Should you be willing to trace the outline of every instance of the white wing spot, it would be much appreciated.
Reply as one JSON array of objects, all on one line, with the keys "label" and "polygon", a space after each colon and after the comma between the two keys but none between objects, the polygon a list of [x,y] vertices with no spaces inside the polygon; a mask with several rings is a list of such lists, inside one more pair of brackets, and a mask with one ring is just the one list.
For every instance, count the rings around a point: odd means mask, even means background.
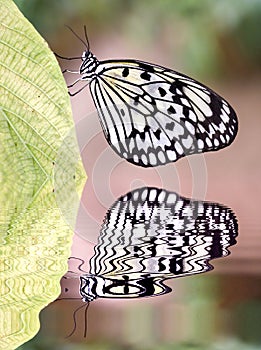
[{"label": "white wing spot", "polygon": [[223,108],[227,115],[228,114],[229,116],[230,112],[230,108],[227,106],[228,105],[224,103],[226,101],[223,101],[223,107]]},{"label": "white wing spot", "polygon": [[212,143],[210,139],[209,139],[207,136],[205,140],[207,144],[209,147],[212,147]]},{"label": "white wing spot", "polygon": [[192,145],[193,144],[193,140],[191,136],[189,135],[187,138],[182,140],[182,142],[185,147],[185,148],[189,149]]},{"label": "white wing spot", "polygon": [[141,159],[144,165],[147,165],[148,164],[148,160],[145,154],[143,153],[141,157]]},{"label": "white wing spot", "polygon": [[188,121],[185,121],[185,126],[190,133],[194,135],[195,133],[195,129],[193,125]]},{"label": "white wing spot", "polygon": [[137,146],[139,150],[142,149],[146,152],[148,151],[148,147],[151,146],[151,142],[149,138],[147,137],[145,137],[145,140],[141,139],[141,137],[139,134],[136,136],[136,140]]},{"label": "white wing spot", "polygon": [[161,163],[165,163],[166,159],[165,154],[164,155],[163,151],[159,151],[158,154],[158,159],[159,159]]},{"label": "white wing spot", "polygon": [[145,201],[148,193],[148,190],[146,189],[144,189],[141,195],[142,202],[143,201]]},{"label": "white wing spot", "polygon": [[167,150],[166,152],[167,156],[171,162],[172,161],[173,161],[177,159],[177,156],[175,151],[171,150]]},{"label": "white wing spot", "polygon": [[147,94],[143,97],[144,99],[145,100],[150,103],[152,103],[152,98]]},{"label": "white wing spot", "polygon": [[223,111],[223,112],[220,117],[221,117],[221,118],[224,123],[228,123],[229,122],[229,118],[227,114]]},{"label": "white wing spot", "polygon": [[134,192],[132,196],[133,196],[133,200],[136,201],[138,200],[139,195],[138,191],[136,192]]},{"label": "white wing spot", "polygon": [[156,189],[152,189],[151,191],[150,189],[149,196],[149,201],[154,202],[156,198],[157,194],[157,193]]},{"label": "white wing spot", "polygon": [[163,202],[166,196],[166,192],[165,191],[161,191],[159,195],[158,196],[158,200],[159,202]]},{"label": "white wing spot", "polygon": [[201,133],[205,133],[205,131],[204,127],[200,124],[198,124],[198,129]]},{"label": "white wing spot", "polygon": [[135,146],[134,139],[135,138],[131,137],[129,145],[129,150],[131,154]]},{"label": "white wing spot", "polygon": [[139,159],[137,155],[135,154],[134,153],[133,160],[136,164],[137,163],[139,162]]},{"label": "white wing spot", "polygon": [[197,118],[195,114],[191,109],[189,112],[189,119],[190,119],[195,122],[197,122]]},{"label": "white wing spot", "polygon": [[177,198],[176,194],[174,193],[170,193],[168,196],[167,200],[167,204],[172,204],[176,202]]},{"label": "white wing spot", "polygon": [[150,153],[149,156],[149,160],[151,165],[156,165],[157,164],[157,160],[155,154],[154,153]]},{"label": "white wing spot", "polygon": [[203,149],[204,147],[204,142],[200,139],[197,140],[198,146],[199,149]]},{"label": "white wing spot", "polygon": [[226,127],[224,123],[222,121],[219,126],[219,131],[221,134],[226,132]]},{"label": "white wing spot", "polygon": [[175,148],[180,155],[184,154],[183,153],[183,150],[180,144],[178,143],[180,142],[176,142],[175,144]]},{"label": "white wing spot", "polygon": [[221,142],[224,143],[226,142],[224,137],[221,133],[220,138]]},{"label": "white wing spot", "polygon": [[182,102],[184,106],[185,104],[185,106],[190,107],[190,104],[186,98],[180,98],[181,104]]},{"label": "white wing spot", "polygon": [[214,144],[215,146],[219,146],[219,141],[216,139],[214,139]]},{"label": "white wing spot", "polygon": [[212,138],[213,134],[214,136],[216,132],[215,131],[212,125],[210,123],[209,128],[209,137]]}]

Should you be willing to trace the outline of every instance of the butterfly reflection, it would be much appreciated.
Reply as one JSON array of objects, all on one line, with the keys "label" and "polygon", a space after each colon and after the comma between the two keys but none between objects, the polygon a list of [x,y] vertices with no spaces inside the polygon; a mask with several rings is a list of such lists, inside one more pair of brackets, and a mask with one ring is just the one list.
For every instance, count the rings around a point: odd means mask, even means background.
[{"label": "butterfly reflection", "polygon": [[95,253],[90,262],[90,272],[79,277],[81,281],[80,292],[84,301],[88,302],[98,298],[135,298],[162,295],[170,292],[171,288],[165,285],[164,281],[168,279],[205,272],[213,269],[208,260],[229,255],[228,247],[235,244],[238,231],[237,219],[231,209],[220,204],[193,200],[182,197],[175,193],[155,188],[140,188],[128,193],[124,196],[119,198],[108,211],[104,220],[98,242],[95,248]]}]

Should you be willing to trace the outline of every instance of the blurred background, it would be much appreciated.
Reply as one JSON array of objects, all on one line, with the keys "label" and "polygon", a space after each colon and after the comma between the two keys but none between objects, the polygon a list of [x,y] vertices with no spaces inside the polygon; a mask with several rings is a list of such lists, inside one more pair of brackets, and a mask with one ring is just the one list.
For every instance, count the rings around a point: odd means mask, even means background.
[{"label": "blurred background", "polygon": [[[148,300],[130,301],[98,301],[88,310],[88,337],[83,339],[83,317],[77,323],[77,333],[65,340],[73,326],[72,313],[81,305],[80,301],[60,301],[48,306],[41,314],[42,326],[38,335],[20,349],[261,349],[261,218],[260,211],[261,185],[260,137],[261,123],[261,37],[260,33],[261,11],[261,0],[182,0],[114,0],[76,1],[64,0],[57,1],[35,0],[28,2],[16,0],[16,4],[45,39],[53,51],[67,57],[81,56],[84,46],[64,25],[72,27],[80,36],[84,38],[83,25],[87,26],[91,49],[98,59],[134,58],[163,65],[196,78],[226,98],[236,110],[239,120],[239,133],[235,141],[230,147],[215,153],[209,153],[204,156],[207,172],[206,192],[203,199],[222,203],[232,208],[239,220],[239,235],[237,245],[231,248],[231,256],[213,262],[215,270],[205,275],[184,278],[170,282],[174,294]],[[177,191],[184,196],[191,196],[192,178],[187,159],[182,159],[169,168],[168,174],[158,176],[154,170],[137,169],[125,162],[110,170],[111,198],[115,198],[127,192],[136,184],[161,185],[163,176],[170,182],[172,168],[179,176],[179,187],[174,183],[167,189]],[[97,158],[109,147],[103,136],[97,134],[95,140],[82,150],[82,156],[89,179],[83,194],[83,202],[86,210],[99,226],[107,210],[106,205],[100,205],[102,195],[92,189],[93,185],[89,160],[90,153]],[[87,89],[71,99],[76,127],[96,110]],[[83,235],[77,235],[74,241],[73,253],[85,260],[92,255],[92,249],[95,239],[88,242]],[[62,68],[78,69],[81,61],[60,61]],[[66,74],[68,85],[75,80],[75,76]],[[132,180],[125,174],[134,174]]]}]

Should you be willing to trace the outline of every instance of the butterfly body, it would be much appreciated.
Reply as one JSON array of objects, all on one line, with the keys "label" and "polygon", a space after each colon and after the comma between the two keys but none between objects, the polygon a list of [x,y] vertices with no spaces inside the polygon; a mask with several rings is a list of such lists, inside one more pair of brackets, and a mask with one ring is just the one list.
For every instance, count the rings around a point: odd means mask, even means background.
[{"label": "butterfly body", "polygon": [[95,104],[106,139],[116,153],[131,163],[145,167],[157,166],[176,161],[180,158],[192,154],[213,151],[226,147],[233,141],[237,133],[238,125],[236,114],[232,107],[220,96],[204,85],[185,75],[161,66],[137,60],[112,60],[100,61],[88,50],[83,53],[81,66],[79,71],[82,80],[89,82],[91,94]]}]

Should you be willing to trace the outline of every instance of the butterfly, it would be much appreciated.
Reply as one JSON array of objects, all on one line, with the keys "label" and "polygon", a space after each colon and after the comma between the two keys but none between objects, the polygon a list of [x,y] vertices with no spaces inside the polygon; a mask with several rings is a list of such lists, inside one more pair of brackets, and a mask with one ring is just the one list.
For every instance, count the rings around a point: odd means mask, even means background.
[{"label": "butterfly", "polygon": [[82,42],[86,48],[81,57],[82,62],[77,72],[81,77],[68,87],[74,86],[78,81],[84,81],[88,83],[75,93],[77,93],[88,85],[99,116],[100,122],[106,139],[114,151],[129,162],[142,167],[152,167],[174,162],[185,156],[198,153],[219,150],[231,144],[235,138],[238,130],[238,120],[235,112],[228,102],[212,90],[199,82],[183,74],[162,66],[133,59],[125,60],[109,60],[99,61],[91,51],[85,26],[84,25],[86,43],[73,30],[69,28]]}]

